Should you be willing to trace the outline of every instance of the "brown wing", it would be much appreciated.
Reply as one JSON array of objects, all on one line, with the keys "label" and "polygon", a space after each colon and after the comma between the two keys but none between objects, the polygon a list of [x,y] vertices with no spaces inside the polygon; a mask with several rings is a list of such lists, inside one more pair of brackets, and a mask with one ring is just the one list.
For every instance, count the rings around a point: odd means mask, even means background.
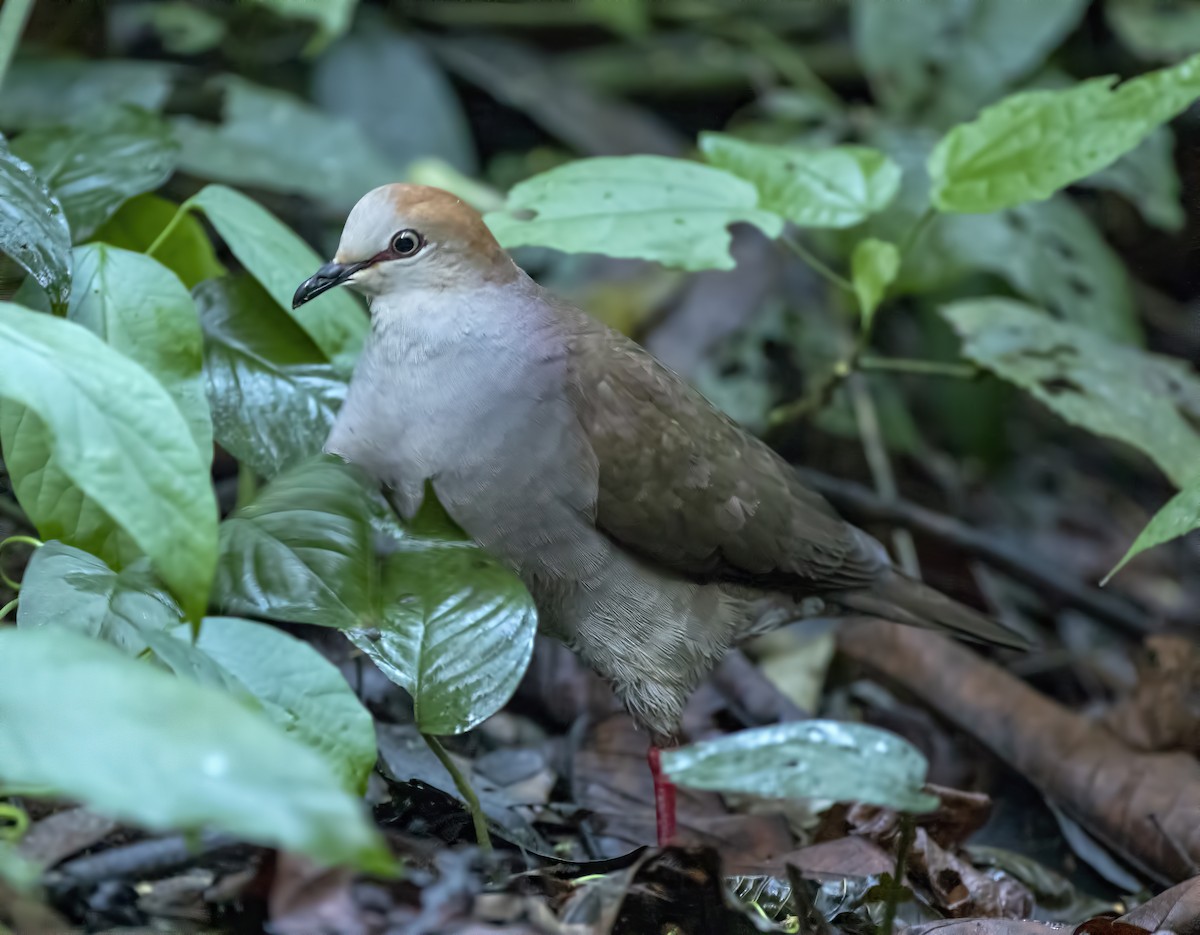
[{"label": "brown wing", "polygon": [[626,337],[582,316],[572,321],[569,345],[569,387],[579,419],[600,463],[596,525],[632,551],[695,577],[754,583],[802,593],[869,585],[880,573],[884,560],[865,537],[839,517],[822,497],[802,485],[794,470],[766,445],[739,427],[679,377]]}]

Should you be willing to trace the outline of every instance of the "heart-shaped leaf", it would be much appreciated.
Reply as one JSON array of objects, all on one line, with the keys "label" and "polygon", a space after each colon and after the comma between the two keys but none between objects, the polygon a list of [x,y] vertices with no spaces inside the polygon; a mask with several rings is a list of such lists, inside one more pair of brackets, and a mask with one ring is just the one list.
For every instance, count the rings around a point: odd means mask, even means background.
[{"label": "heart-shaped leaf", "polygon": [[71,237],[66,217],[61,205],[28,163],[11,153],[0,138],[0,250],[24,268],[45,291],[55,306],[62,307],[66,304],[71,282]]},{"label": "heart-shaped leaf", "polygon": [[791,722],[738,732],[662,753],[662,767],[673,782],[685,787],[777,798],[813,798],[863,802],[910,812],[925,812],[937,807],[938,799],[923,792],[929,764],[917,749],[894,734],[868,725],[821,720]]},{"label": "heart-shaped leaf", "polygon": [[85,241],[130,197],[156,189],[166,181],[174,170],[179,147],[165,121],[155,114],[131,107],[102,112],[82,124],[34,129],[23,134],[12,143],[12,151],[29,163],[58,199],[65,211],[74,241]]},{"label": "heart-shaped leaf", "polygon": [[153,255],[156,260],[176,274],[188,289],[192,289],[204,280],[224,275],[226,269],[218,262],[211,243],[200,222],[189,214],[175,219],[180,206],[154,194],[143,194],[126,201],[117,211],[93,236],[93,240],[143,254],[157,241],[160,234],[175,220],[175,226],[163,241],[157,246]]},{"label": "heart-shaped leaf", "polygon": [[35,498],[25,494],[29,472],[43,470],[45,462],[23,456],[23,433],[33,432],[30,450],[41,455],[48,437],[53,460],[66,478],[121,528],[151,561],[192,619],[198,619],[206,604],[216,559],[217,510],[207,467],[176,403],[153,376],[80,325],[6,303],[0,303],[0,342],[5,346],[5,366],[0,369],[0,397],[25,407],[36,419],[25,417],[4,431],[4,458],[22,506],[45,538],[65,538],[57,526],[56,501],[40,487]]},{"label": "heart-shaped leaf", "polygon": [[219,829],[253,842],[305,853],[320,861],[388,872],[393,862],[374,828],[367,822],[361,802],[346,792],[326,760],[223,691],[171,675],[91,638],[56,628],[0,630],[0,782],[38,788],[79,801],[101,812],[155,831]]},{"label": "heart-shaped leaf", "polygon": [[752,223],[773,238],[782,231],[782,219],[763,209],[754,186],[720,169],[656,155],[579,159],[522,182],[509,191],[506,209],[488,214],[485,220],[501,244],[507,248],[530,245],[549,247],[568,252],[585,252],[649,260],[689,270],[733,268],[728,225],[739,222]]},{"label": "heart-shaped leaf", "polygon": [[271,479],[283,469],[320,452],[346,391],[346,384],[310,338],[276,304],[257,282],[247,276],[207,281],[196,289],[195,295],[204,333],[205,369],[216,437],[221,446],[260,475]]}]

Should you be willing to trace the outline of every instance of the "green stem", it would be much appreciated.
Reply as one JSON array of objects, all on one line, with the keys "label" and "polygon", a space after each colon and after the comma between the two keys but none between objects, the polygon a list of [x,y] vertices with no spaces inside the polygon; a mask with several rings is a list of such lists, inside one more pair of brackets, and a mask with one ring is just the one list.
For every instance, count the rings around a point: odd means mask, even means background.
[{"label": "green stem", "polygon": [[180,205],[169,222],[145,251],[145,255],[152,256],[163,244],[182,220],[192,209],[194,202],[194,198],[189,198]]},{"label": "green stem", "polygon": [[451,758],[436,736],[422,733],[423,739],[451,776],[471,815],[478,843],[483,852],[491,852],[493,848],[485,817],[478,798],[465,777]]},{"label": "green stem", "polygon": [[870,371],[879,371],[965,379],[973,379],[979,376],[980,370],[977,365],[904,358],[892,358],[869,356],[862,356],[858,362],[860,369]]},{"label": "green stem", "polygon": [[253,502],[256,497],[258,489],[258,478],[252,469],[246,465],[239,462],[237,480],[237,490],[235,504],[235,510],[240,510]]},{"label": "green stem", "polygon": [[798,256],[816,272],[836,287],[853,294],[855,290],[849,280],[833,270],[801,244],[794,236],[785,234],[781,239]]},{"label": "green stem", "polygon": [[[0,541],[0,556],[10,544],[17,543],[21,543],[31,545],[34,549],[39,548],[43,545],[42,541],[30,536],[20,535],[14,535]],[[0,569],[0,582],[13,591],[19,591],[21,586],[19,582],[17,582],[10,578]]]},{"label": "green stem", "polygon": [[17,607],[19,602],[17,597],[0,607],[0,624],[3,624],[7,615]]},{"label": "green stem", "polygon": [[921,235],[937,213],[932,206],[928,206],[909,229],[899,247],[902,261],[907,258]]},{"label": "green stem", "polygon": [[34,0],[6,0],[0,8],[0,88],[2,86],[18,43],[32,9]]},{"label": "green stem", "polygon": [[894,930],[899,898],[902,889],[908,855],[915,832],[913,816],[904,812],[900,817],[900,832],[893,880],[885,908],[885,913],[879,928],[879,935],[890,935]]},{"label": "green stem", "polygon": [[7,803],[0,803],[0,840],[11,842],[17,842],[22,838],[28,829],[30,822],[27,812],[17,806]]}]

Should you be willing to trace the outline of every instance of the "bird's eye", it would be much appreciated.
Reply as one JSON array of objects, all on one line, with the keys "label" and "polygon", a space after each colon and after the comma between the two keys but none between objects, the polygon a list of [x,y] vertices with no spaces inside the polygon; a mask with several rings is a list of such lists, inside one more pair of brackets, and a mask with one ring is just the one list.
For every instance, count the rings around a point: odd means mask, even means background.
[{"label": "bird's eye", "polygon": [[416,230],[406,229],[395,234],[391,242],[391,249],[397,256],[403,258],[415,255],[424,245],[423,238]]}]

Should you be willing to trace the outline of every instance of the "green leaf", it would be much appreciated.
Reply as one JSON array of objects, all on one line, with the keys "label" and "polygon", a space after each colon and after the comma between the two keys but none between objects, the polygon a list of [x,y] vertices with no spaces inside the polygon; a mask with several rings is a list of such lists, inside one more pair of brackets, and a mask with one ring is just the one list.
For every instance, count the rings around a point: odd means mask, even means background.
[{"label": "green leaf", "polygon": [[298,285],[312,275],[324,261],[302,240],[269,212],[251,199],[223,185],[208,185],[188,202],[201,208],[240,263],[259,281],[280,307],[287,311],[331,360],[341,355],[351,357],[360,350],[368,328],[368,317],[346,289],[332,290],[295,310],[291,309],[291,299]]},{"label": "green leaf", "polygon": [[937,798],[922,792],[929,764],[916,748],[890,732],[863,724],[808,720],[745,730],[662,753],[662,767],[673,782],[691,788],[782,798],[813,798],[863,802],[910,812],[926,812],[938,806]]},{"label": "green leaf", "polygon": [[0,782],[43,788],[120,819],[155,831],[219,829],[258,844],[301,852],[330,864],[348,864],[375,871],[389,871],[393,863],[378,834],[365,818],[362,803],[344,791],[334,771],[324,759],[222,691],[170,675],[90,638],[57,629],[9,629],[0,631]]},{"label": "green leaf", "polygon": [[[182,146],[180,168],[198,177],[273,191],[306,195],[342,211],[350,209],[367,190],[402,178],[403,167],[381,156],[372,141],[350,120],[321,111],[286,92],[258,86],[235,76],[225,76],[220,81],[225,93],[222,125],[217,126],[186,116],[176,117],[172,123]],[[281,140],[294,141],[289,145],[280,145]]]},{"label": "green leaf", "polygon": [[125,104],[156,112],[160,110],[170,92],[171,80],[178,67],[163,62],[106,60],[23,58],[13,62],[5,78],[3,93],[0,97],[0,126],[17,129],[71,124],[115,105]]},{"label": "green leaf", "polygon": [[283,730],[319,753],[335,768],[345,787],[361,795],[365,790],[368,776],[376,761],[376,744],[373,720],[336,667],[309,644],[270,626],[236,618],[212,617],[204,619],[196,647],[231,675],[261,703],[268,718]]},{"label": "green leaf", "polygon": [[1104,584],[1131,560],[1141,552],[1185,535],[1200,528],[1200,472],[1194,479],[1160,509],[1138,536],[1123,557],[1104,579]]},{"label": "green leaf", "polygon": [[1169,61],[1181,59],[1194,53],[1200,46],[1200,7],[1190,0],[1157,0],[1150,2],[1143,0],[1106,0],[1103,7],[1109,26],[1132,52],[1145,59]]},{"label": "green leaf", "polygon": [[140,34],[148,27],[153,30],[165,51],[177,56],[194,56],[217,48],[228,34],[225,21],[205,8],[182,0],[158,0],[154,3],[116,6],[107,11],[109,34]]},{"label": "green leaf", "polygon": [[469,730],[503,707],[519,684],[531,657],[537,622],[532,600],[519,580],[473,544],[409,535],[382,565],[377,626],[347,631],[347,635],[393,681],[405,688],[413,698],[416,726],[426,734],[456,734]]},{"label": "green leaf", "polygon": [[220,445],[259,475],[270,479],[286,468],[320,452],[346,391],[346,384],[308,336],[276,304],[255,280],[245,276],[208,281],[196,289],[195,295],[205,339],[204,357],[215,435]]},{"label": "green leaf", "polygon": [[[143,194],[126,201],[108,221],[93,234],[92,240],[144,254],[176,215],[179,205],[153,194]],[[189,214],[185,214],[155,251],[154,258],[176,274],[189,290],[204,280],[220,276],[225,273],[200,222]]]},{"label": "green leaf", "polygon": [[933,183],[933,203],[940,211],[982,213],[1048,197],[1059,189],[1096,172],[1139,145],[1155,128],[1173,118],[1200,96],[1200,53],[1176,65],[1127,81],[1115,88],[1116,76],[1091,79],[1065,90],[1038,90],[1013,95],[984,111],[977,120],[953,128],[934,149],[927,164]]},{"label": "green leaf", "polygon": [[485,220],[505,248],[530,245],[550,247],[567,252],[589,252],[618,257],[646,259],[689,270],[733,268],[728,225],[738,222],[752,223],[773,238],[782,232],[782,219],[761,209],[755,188],[743,180],[713,167],[660,156],[626,156],[580,159],[523,181],[509,192],[506,209],[486,215]]},{"label": "green leaf", "polygon": [[342,628],[361,626],[368,615],[371,566],[371,506],[366,486],[353,469],[333,459],[321,457],[308,461],[276,477],[251,504],[237,511],[221,525],[219,561],[212,602],[226,612]]},{"label": "green leaf", "polygon": [[1102,436],[1122,441],[1144,452],[1180,487],[1193,480],[1200,471],[1200,438],[1181,409],[1179,400],[1200,398],[1200,379],[1182,361],[1152,354],[1112,342],[1087,329],[1057,321],[1035,308],[1007,299],[989,298],[959,301],[942,308],[942,313],[963,339],[964,356],[1024,389],[1068,422]]},{"label": "green leaf", "polygon": [[885,206],[894,198],[899,187],[901,175],[899,167],[880,152],[865,147],[847,146],[812,149],[747,142],[724,134],[705,132],[700,135],[700,148],[708,162],[754,184],[759,194],[759,204],[801,227],[851,227]]},{"label": "green leaf", "polygon": [[318,25],[321,38],[327,40],[343,33],[348,28],[358,0],[323,0],[317,4],[310,0],[254,0],[260,5],[283,17],[311,21]]},{"label": "green leaf", "polygon": [[153,376],[80,325],[0,302],[0,342],[5,348],[5,366],[0,369],[0,396],[28,408],[38,419],[24,419],[4,433],[4,455],[18,498],[44,539],[69,539],[53,520],[58,504],[54,492],[40,489],[36,500],[27,493],[29,472],[43,470],[43,462],[27,462],[22,455],[22,433],[31,430],[40,441],[49,432],[54,461],[69,480],[122,528],[148,557],[193,620],[199,617],[206,603],[216,559],[217,512],[205,455],[201,456],[177,405]]},{"label": "green leaf", "polygon": [[74,241],[85,241],[130,197],[156,189],[168,179],[174,170],[179,147],[164,120],[152,113],[131,108],[105,111],[82,124],[34,129],[26,132],[12,143],[12,151],[27,161],[50,187],[65,211]]},{"label": "green leaf", "polygon": [[991,102],[1013,82],[1033,70],[1075,27],[1087,6],[1087,0],[1063,0],[1037,5],[1014,3],[1009,0],[922,0],[916,3],[858,0],[852,5],[853,42],[877,99],[889,110],[936,126],[973,116],[980,106]]},{"label": "green leaf", "polygon": [[900,255],[894,244],[872,238],[866,238],[858,243],[853,252],[851,263],[852,282],[862,315],[864,329],[869,329],[875,312],[890,284],[894,281],[900,266]]},{"label": "green leaf", "polygon": [[1082,180],[1078,184],[1116,191],[1136,206],[1146,222],[1167,231],[1174,232],[1181,230],[1186,220],[1181,197],[1181,185],[1174,159],[1174,136],[1169,127],[1164,126],[1156,129],[1139,145],[1110,166]]},{"label": "green leaf", "polygon": [[28,164],[7,150],[0,138],[0,249],[28,272],[45,291],[54,305],[65,306],[71,285],[71,237],[66,217],[61,205]]}]

